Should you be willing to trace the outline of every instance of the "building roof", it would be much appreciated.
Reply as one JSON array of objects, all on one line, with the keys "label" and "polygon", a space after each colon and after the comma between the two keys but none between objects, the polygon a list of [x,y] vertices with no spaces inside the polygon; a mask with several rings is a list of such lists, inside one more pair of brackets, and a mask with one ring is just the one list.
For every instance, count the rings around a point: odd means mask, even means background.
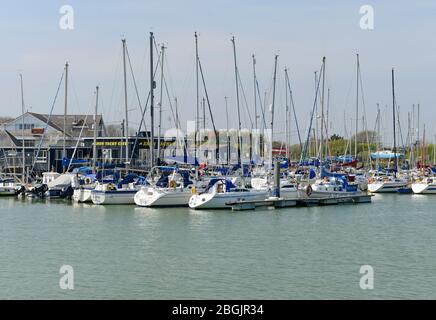
[{"label": "building roof", "polygon": [[[65,120],[66,120],[65,132],[67,136],[73,137],[78,136],[83,126],[83,131],[82,135],[86,136],[93,133],[93,125],[94,119],[93,115],[67,115]],[[55,129],[63,133],[64,131],[64,115],[57,115],[53,114],[50,116],[46,114],[41,114],[37,113],[29,112],[29,114],[48,124]],[[97,115],[96,120],[98,126],[104,126],[103,121],[102,115]],[[99,130],[104,130],[103,128]]]}]

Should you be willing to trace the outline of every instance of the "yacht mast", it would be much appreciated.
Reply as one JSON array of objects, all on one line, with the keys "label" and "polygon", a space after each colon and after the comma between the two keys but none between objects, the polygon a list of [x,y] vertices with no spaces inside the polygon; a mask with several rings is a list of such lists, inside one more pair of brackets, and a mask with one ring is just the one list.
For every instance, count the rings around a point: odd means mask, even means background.
[{"label": "yacht mast", "polygon": [[196,179],[198,179],[198,175],[197,156],[197,146],[198,142],[197,139],[199,127],[199,107],[200,109],[199,103],[200,105],[199,96],[199,66],[198,45],[198,37],[196,32],[194,33],[195,39],[195,44],[196,66],[196,107],[195,128],[195,139],[194,145],[195,149],[194,156],[194,162],[196,170],[195,171]]},{"label": "yacht mast", "polygon": [[153,37],[153,32],[150,32],[149,42],[150,52],[150,119],[151,123],[150,130],[150,163],[151,163],[150,167],[153,167],[155,163],[154,148],[154,90],[155,86],[153,70],[154,70],[153,64],[153,47],[154,49],[153,42],[154,38]]},{"label": "yacht mast", "polygon": [[160,90],[159,111],[158,133],[157,158],[160,163],[161,150],[160,147],[161,140],[161,136],[162,116],[162,111],[163,93],[163,89],[164,69],[164,53],[165,47],[162,43],[161,50],[161,77]]},{"label": "yacht mast", "polygon": [[359,54],[356,54],[357,61],[356,80],[356,109],[355,132],[355,157],[357,161],[357,153],[358,133],[359,113],[359,75],[360,69]]},{"label": "yacht mast", "polygon": [[239,84],[238,73],[236,55],[236,51],[235,40],[234,35],[231,40],[232,42],[233,47],[234,65],[235,76],[236,92],[236,97],[238,116],[238,130],[237,134],[238,142],[237,152],[238,156],[238,163],[240,166],[241,162],[241,141],[240,137],[241,125],[240,108],[239,101]]},{"label": "yacht mast", "polygon": [[98,129],[97,126],[97,120],[98,104],[99,90],[99,86],[96,86],[96,99],[94,115],[94,128],[93,147],[93,171],[96,172],[96,170],[97,164],[96,166],[97,160],[97,147],[96,142]]},{"label": "yacht mast", "polygon": [[25,131],[24,126],[25,128],[25,123],[24,119],[25,113],[24,94],[23,89],[23,78],[21,72],[20,74],[21,93],[21,97],[22,117],[22,182],[24,185],[26,181],[25,176],[25,140],[24,135]]},{"label": "yacht mast", "polygon": [[275,100],[276,84],[277,64],[278,56],[276,53],[274,63],[274,68],[273,87],[273,95],[272,99],[271,116],[271,125],[270,123],[271,131],[270,151],[270,160],[269,158],[270,164],[270,169],[272,169],[272,161],[273,161],[272,157],[273,141],[274,137],[273,133],[274,123],[274,118]]},{"label": "yacht mast", "polygon": [[322,163],[323,157],[324,128],[324,105],[325,85],[325,57],[323,57],[322,79],[322,83],[321,102],[321,118],[320,137],[320,153],[319,151],[320,157],[320,163]]},{"label": "yacht mast", "polygon": [[255,119],[255,129],[257,132],[258,126],[258,122],[257,105],[257,99],[256,82],[257,82],[256,77],[256,61],[255,56],[256,55],[252,54],[253,76],[254,86],[254,101]]},{"label": "yacht mast", "polygon": [[[63,129],[63,153],[62,157],[65,158],[67,157],[66,150],[66,133],[67,113],[67,104],[68,98],[67,100],[68,94],[68,69],[69,65],[68,62],[66,62],[65,67],[65,89],[64,106],[64,110]],[[66,168],[63,164],[63,171],[64,173]]]},{"label": "yacht mast", "polygon": [[393,127],[394,145],[393,150],[394,156],[395,166],[394,173],[395,178],[398,167],[398,158],[396,152],[396,117],[395,98],[395,94],[394,75],[394,68],[392,68],[392,88],[393,108]]},{"label": "yacht mast", "polygon": [[123,68],[124,88],[124,95],[125,115],[125,119],[124,128],[126,145],[125,148],[125,158],[126,164],[127,166],[129,160],[129,156],[128,133],[128,113],[127,92],[127,84],[126,63],[126,40],[122,38],[123,52]]},{"label": "yacht mast", "polygon": [[285,74],[285,145],[286,159],[289,160],[289,109],[288,100],[287,79],[287,70],[286,66],[284,70]]}]

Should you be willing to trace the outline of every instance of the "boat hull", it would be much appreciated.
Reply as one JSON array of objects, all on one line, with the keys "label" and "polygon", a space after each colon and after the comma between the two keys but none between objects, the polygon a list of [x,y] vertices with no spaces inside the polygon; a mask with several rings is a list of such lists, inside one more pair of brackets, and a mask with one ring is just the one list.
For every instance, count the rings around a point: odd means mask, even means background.
[{"label": "boat hull", "polygon": [[72,197],[73,201],[80,203],[83,203],[92,202],[91,195],[92,189],[80,188],[82,189],[75,189]]},{"label": "boat hull", "polygon": [[377,182],[375,183],[369,183],[368,186],[368,191],[372,193],[397,193],[399,189],[407,186],[407,182]]},{"label": "boat hull", "polygon": [[189,207],[195,209],[223,209],[232,208],[228,203],[233,203],[239,201],[261,201],[266,199],[270,194],[266,191],[246,191],[241,192],[235,192],[213,193],[207,193],[196,195],[191,196],[189,200]]},{"label": "boat hull", "polygon": [[114,190],[108,191],[92,190],[91,195],[91,199],[94,204],[101,205],[128,205],[135,204],[134,199],[135,193],[136,195],[137,190]]},{"label": "boat hull", "polygon": [[436,194],[436,184],[417,183],[413,183],[411,187],[412,187],[413,193],[418,194]]},{"label": "boat hull", "polygon": [[0,187],[0,196],[12,196],[16,195],[16,188],[14,187]]},{"label": "boat hull", "polygon": [[143,188],[137,192],[134,197],[134,201],[136,205],[146,207],[171,207],[188,206],[189,200],[192,194],[190,189],[169,189]]}]

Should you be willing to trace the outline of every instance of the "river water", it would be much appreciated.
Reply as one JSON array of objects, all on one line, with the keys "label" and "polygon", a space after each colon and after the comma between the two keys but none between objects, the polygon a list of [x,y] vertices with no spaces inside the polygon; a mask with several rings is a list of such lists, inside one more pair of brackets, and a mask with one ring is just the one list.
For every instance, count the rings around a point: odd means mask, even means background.
[{"label": "river water", "polygon": [[[346,205],[320,207],[276,209],[259,209],[242,212],[222,211],[195,211],[187,208],[161,209],[140,208],[133,206],[101,206],[74,204],[63,201],[35,201],[0,198],[0,298],[41,299],[314,299],[373,299],[436,298],[436,197],[411,195],[375,195],[372,204]],[[73,274],[74,290],[65,290],[60,288],[60,269],[64,264],[72,267]],[[370,265],[373,271],[373,289],[363,290],[359,284],[363,275],[359,272],[362,265]]]}]

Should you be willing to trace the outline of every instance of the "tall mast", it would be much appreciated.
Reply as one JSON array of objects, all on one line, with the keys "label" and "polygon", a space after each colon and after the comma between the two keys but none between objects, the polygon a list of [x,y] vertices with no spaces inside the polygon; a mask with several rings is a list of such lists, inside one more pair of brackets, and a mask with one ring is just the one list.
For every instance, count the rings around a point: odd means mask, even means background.
[{"label": "tall mast", "polygon": [[196,68],[196,107],[195,128],[195,139],[194,145],[195,149],[194,156],[194,162],[196,170],[195,169],[196,175],[197,180],[198,178],[198,167],[196,163],[197,163],[197,152],[198,154],[197,147],[198,141],[199,121],[199,107],[200,109],[199,103],[200,105],[199,96],[199,65],[198,44],[198,37],[196,31],[194,34],[195,38],[195,42]]},{"label": "tall mast", "polygon": [[126,166],[129,160],[129,155],[128,134],[129,136],[128,127],[128,113],[127,92],[127,83],[126,62],[126,40],[122,38],[123,52],[123,68],[124,88],[124,94],[125,114],[125,120],[124,129],[126,145],[125,148],[125,156]]},{"label": "tall mast", "polygon": [[203,135],[205,134],[206,126],[206,101],[204,97],[203,96],[202,103],[202,113],[203,113],[202,117],[203,119],[202,118],[203,126]]},{"label": "tall mast", "polygon": [[274,120],[275,98],[276,84],[277,64],[278,55],[275,55],[274,69],[273,84],[273,95],[272,100],[271,119],[271,135],[270,154],[270,168],[272,168],[272,154],[273,142],[274,134],[273,136]]},{"label": "tall mast", "polygon": [[93,147],[93,171],[96,172],[96,170],[97,164],[96,166],[97,160],[97,144],[96,146],[97,134],[98,130],[97,125],[98,103],[99,93],[99,86],[96,86],[96,98],[94,116],[94,128]]},{"label": "tall mast", "polygon": [[26,179],[25,178],[25,140],[24,135],[25,131],[24,126],[25,128],[25,123],[24,119],[25,113],[24,94],[23,83],[23,78],[21,72],[20,74],[21,93],[21,97],[22,117],[22,183],[24,184]]},{"label": "tall mast", "polygon": [[424,172],[425,169],[426,158],[425,141],[425,124],[424,122],[423,131],[422,148],[422,154],[421,167]]},{"label": "tall mast", "polygon": [[164,53],[165,47],[162,43],[161,50],[161,76],[160,91],[159,112],[158,134],[157,158],[160,159],[161,149],[160,151],[161,136],[162,116],[162,111],[163,93],[163,89],[164,69]]},{"label": "tall mast", "polygon": [[315,125],[314,132],[315,130],[314,136],[314,140],[315,150],[314,154],[315,158],[317,156],[318,144],[318,102],[317,98],[318,92],[317,86],[318,82],[318,78],[317,71],[314,71],[315,83],[315,97],[316,101],[315,108]]},{"label": "tall mast", "polygon": [[176,146],[178,146],[179,142],[179,122],[178,105],[178,100],[176,96],[174,99],[175,104],[175,108],[176,126],[176,139],[177,143]]},{"label": "tall mast", "polygon": [[358,140],[357,138],[358,132],[359,112],[359,75],[360,69],[359,54],[356,54],[357,60],[356,80],[356,109],[355,136],[355,157],[357,161],[357,144]]},{"label": "tall mast", "polygon": [[150,32],[150,36],[149,38],[150,46],[149,44],[150,50],[150,118],[151,123],[150,130],[151,130],[150,135],[150,159],[151,167],[153,167],[155,162],[154,159],[154,104],[154,90],[155,86],[153,70],[154,70],[153,61],[153,32]]},{"label": "tall mast", "polygon": [[326,140],[326,155],[331,156],[330,152],[329,139],[329,120],[330,102],[330,88],[328,88],[327,91],[327,102],[326,109],[327,107],[326,114],[325,128]]},{"label": "tall mast", "polygon": [[238,116],[238,130],[237,134],[238,142],[238,151],[237,149],[238,157],[238,164],[241,164],[241,141],[240,137],[241,125],[240,108],[239,101],[239,84],[238,73],[236,55],[236,51],[235,40],[234,35],[231,40],[232,42],[233,47],[234,65],[235,77],[236,93],[236,97]]},{"label": "tall mast", "polygon": [[323,58],[322,78],[322,83],[321,102],[321,118],[320,145],[320,163],[322,163],[323,157],[323,150],[324,130],[324,104],[325,84],[325,62],[326,58],[324,56]]},{"label": "tall mast", "polygon": [[284,70],[285,74],[285,145],[286,159],[289,159],[289,110],[288,99],[287,80],[287,70],[286,66]]},{"label": "tall mast", "polygon": [[227,165],[231,164],[230,163],[230,142],[229,129],[229,125],[228,108],[228,97],[226,96],[224,97],[225,101],[226,119],[227,143]]},{"label": "tall mast", "polygon": [[254,88],[254,102],[255,120],[255,128],[257,131],[258,127],[258,122],[257,105],[257,99],[256,82],[257,82],[256,77],[256,61],[255,56],[256,55],[252,54],[253,76]]},{"label": "tall mast", "polygon": [[[64,103],[64,107],[63,132],[63,158],[65,158],[67,157],[66,150],[66,133],[67,113],[67,104],[68,98],[67,100],[68,94],[68,69],[69,65],[68,62],[66,62],[65,67],[65,92]],[[64,173],[66,168],[64,165],[63,168]]]},{"label": "tall mast", "polygon": [[395,163],[394,175],[396,176],[396,172],[398,168],[398,160],[396,152],[396,118],[395,113],[396,115],[395,100],[395,95],[394,76],[394,68],[392,68],[392,88],[393,108],[393,126],[394,144],[393,151],[394,155]]},{"label": "tall mast", "polygon": [[417,104],[417,137],[418,141],[417,139],[418,145],[419,145],[421,137],[420,136],[420,104]]},{"label": "tall mast", "polygon": [[[381,143],[382,145],[381,138],[381,128],[380,130],[381,124],[381,114],[380,110],[379,103],[377,103],[377,150],[378,152],[381,148]],[[378,171],[378,163],[379,157],[376,157],[376,168]]]}]

